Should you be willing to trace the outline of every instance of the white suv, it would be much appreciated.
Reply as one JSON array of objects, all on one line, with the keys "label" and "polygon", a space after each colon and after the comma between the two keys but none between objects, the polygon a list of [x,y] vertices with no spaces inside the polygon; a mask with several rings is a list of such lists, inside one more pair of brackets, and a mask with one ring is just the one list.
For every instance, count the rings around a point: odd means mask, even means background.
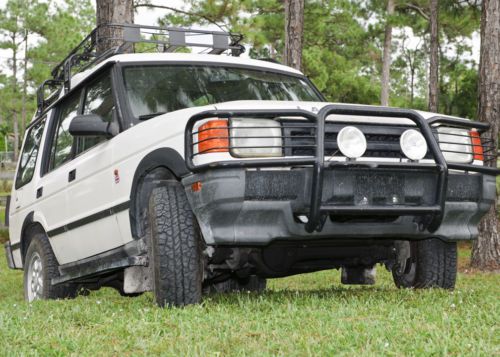
[{"label": "white suv", "polygon": [[[96,42],[96,30],[89,36],[93,46],[79,46],[54,72],[55,79],[45,84],[60,84],[65,88],[47,100],[40,91],[38,112],[26,132],[9,210],[10,240],[5,247],[10,268],[23,269],[26,300],[73,297],[80,288],[116,287],[125,296],[153,290],[157,304],[175,306],[199,302],[205,291],[264,290],[267,278],[341,267],[343,284],[369,284],[374,282],[373,266],[381,262],[392,271],[397,287],[454,287],[456,274],[456,241],[476,238],[478,222],[494,201],[497,170],[485,164],[492,155],[485,134],[486,124],[414,111],[380,107],[329,104],[301,72],[276,63],[221,55],[184,53],[116,54],[123,46],[97,57],[88,55]],[[202,32],[213,37],[212,53],[241,52],[228,34]],[[168,49],[190,44],[183,36],[193,30],[159,29],[170,34],[170,40],[158,43]],[[141,26],[123,25],[124,44],[141,42]],[[74,75],[74,66],[91,58],[92,62]]]}]

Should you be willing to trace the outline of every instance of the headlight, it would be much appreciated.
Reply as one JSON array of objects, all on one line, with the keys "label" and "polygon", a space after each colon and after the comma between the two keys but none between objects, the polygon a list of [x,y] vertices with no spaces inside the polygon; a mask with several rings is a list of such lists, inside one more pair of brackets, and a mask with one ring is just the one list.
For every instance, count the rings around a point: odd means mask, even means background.
[{"label": "headlight", "polygon": [[427,144],[425,139],[421,133],[414,129],[411,129],[404,131],[400,138],[400,145],[403,152],[409,159],[414,161],[423,159],[427,152]]},{"label": "headlight", "polygon": [[282,133],[280,123],[274,120],[264,119],[258,119],[238,118],[231,120],[230,138],[231,154],[237,157],[278,157],[282,156]]},{"label": "headlight", "polygon": [[437,127],[440,148],[446,161],[456,163],[471,163],[473,158],[470,136],[468,130],[459,128],[445,127]]},{"label": "headlight", "polygon": [[358,128],[351,126],[346,126],[339,131],[337,138],[337,142],[339,149],[343,155],[347,157],[352,159],[361,157],[365,152],[367,148],[367,142],[365,137],[363,133]]}]

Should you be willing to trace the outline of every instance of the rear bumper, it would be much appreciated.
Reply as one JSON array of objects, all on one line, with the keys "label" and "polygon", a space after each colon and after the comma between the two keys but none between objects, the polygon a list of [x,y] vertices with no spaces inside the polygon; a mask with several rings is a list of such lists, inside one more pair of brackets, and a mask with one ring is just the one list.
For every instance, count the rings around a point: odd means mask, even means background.
[{"label": "rear bumper", "polygon": [[4,245],[5,252],[6,256],[7,263],[9,268],[11,269],[15,269],[14,258],[13,259],[12,248],[9,240]]},{"label": "rear bumper", "polygon": [[[328,213],[323,215],[324,223],[320,231],[308,232],[303,221],[310,211],[310,203],[314,188],[311,183],[314,179],[313,168],[298,168],[282,170],[261,170],[240,168],[209,170],[186,177],[183,181],[191,206],[197,218],[207,244],[220,245],[266,245],[277,240],[302,240],[327,238],[350,239],[422,239],[430,237],[439,237],[444,240],[453,241],[475,239],[478,233],[477,225],[495,199],[495,176],[476,173],[449,173],[446,188],[443,211],[434,203],[440,175],[431,171],[418,171],[384,168],[348,168],[325,170],[322,185],[322,200],[321,205],[328,208]],[[434,216],[433,207],[440,211],[442,218],[438,227],[428,226]],[[198,181],[202,183],[201,190],[193,191],[191,185]]]}]

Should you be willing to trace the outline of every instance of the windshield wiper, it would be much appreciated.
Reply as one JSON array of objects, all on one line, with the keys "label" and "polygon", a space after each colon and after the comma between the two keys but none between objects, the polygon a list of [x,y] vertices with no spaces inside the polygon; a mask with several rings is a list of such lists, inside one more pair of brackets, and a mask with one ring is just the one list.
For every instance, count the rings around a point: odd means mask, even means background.
[{"label": "windshield wiper", "polygon": [[151,118],[167,113],[165,112],[154,112],[156,113],[151,113],[138,116],[139,120],[144,120],[151,119]]}]

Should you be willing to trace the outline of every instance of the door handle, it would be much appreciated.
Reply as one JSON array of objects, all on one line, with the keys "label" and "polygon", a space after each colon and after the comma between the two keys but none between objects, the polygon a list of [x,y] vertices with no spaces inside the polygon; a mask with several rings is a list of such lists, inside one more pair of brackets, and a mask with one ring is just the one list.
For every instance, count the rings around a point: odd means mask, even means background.
[{"label": "door handle", "polygon": [[41,197],[42,197],[43,193],[43,187],[39,187],[36,192],[36,197],[37,199]]},{"label": "door handle", "polygon": [[71,182],[75,180],[76,178],[76,169],[71,170],[68,174],[68,182]]}]

